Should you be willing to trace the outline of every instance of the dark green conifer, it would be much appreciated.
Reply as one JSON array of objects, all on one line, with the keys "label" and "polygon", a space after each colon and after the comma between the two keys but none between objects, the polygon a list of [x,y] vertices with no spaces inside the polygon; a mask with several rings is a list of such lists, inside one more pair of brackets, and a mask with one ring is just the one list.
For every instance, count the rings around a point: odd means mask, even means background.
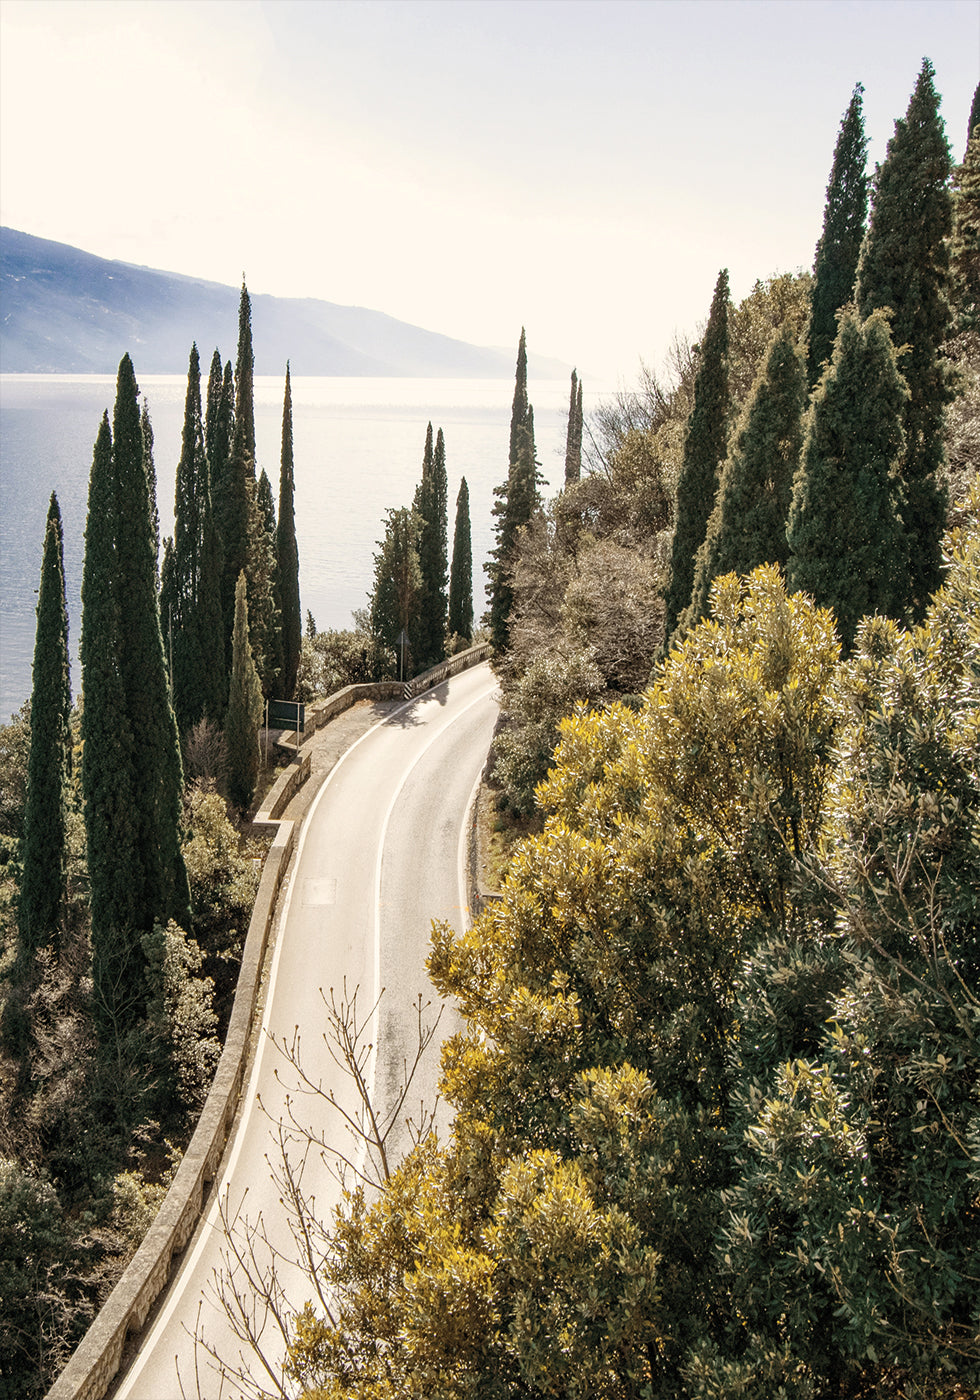
[{"label": "dark green conifer", "polygon": [[898,121],[875,179],[871,220],[859,263],[857,302],[862,319],[878,308],[891,308],[891,341],[903,351],[901,366],[909,391],[903,418],[905,445],[899,469],[903,484],[901,511],[906,537],[906,584],[899,614],[920,622],[929,599],[942,580],[940,539],[945,519],[946,497],[940,476],[944,463],[944,411],[953,396],[950,368],[942,349],[951,328],[948,242],[951,231],[950,154],[941,119],[932,66],[927,58],[923,63],[905,118]]},{"label": "dark green conifer", "polygon": [[138,391],[131,361],[126,354],[120,365],[113,421],[113,472],[116,495],[115,541],[117,585],[122,625],[118,661],[132,733],[139,744],[139,779],[144,792],[140,820],[143,849],[142,928],[150,931],[154,921],[174,920],[186,925],[189,903],[187,880],[179,840],[183,787],[178,736],[169,697],[155,583],[156,547],[151,515],[151,495],[147,473],[148,456],[138,409]]},{"label": "dark green conifer", "polygon": [[874,611],[895,616],[903,595],[902,527],[897,507],[895,468],[904,449],[902,421],[908,394],[890,334],[886,312],[876,311],[862,324],[852,311],[843,315],[832,359],[812,399],[807,417],[801,463],[795,481],[787,531],[790,554],[786,571],[791,589],[809,593],[818,605],[833,608],[845,653],[850,650],[860,618]]},{"label": "dark green conifer", "polygon": [[967,129],[967,145],[980,125],[980,83],[978,83],[973,95]]},{"label": "dark green conifer", "polygon": [[444,658],[447,615],[448,554],[447,525],[448,487],[443,430],[438,430],[434,449],[432,442],[432,426],[430,422],[427,429],[422,475],[415,497],[414,510],[420,519],[419,558],[421,580],[415,636],[412,641],[418,669],[436,664]]},{"label": "dark green conifer", "polygon": [[[238,575],[244,569],[249,579],[250,530],[256,520],[255,507],[256,478],[253,379],[254,373],[249,296],[243,281],[240,299],[238,348],[234,389],[235,408],[230,445],[225,466],[216,479],[218,484],[218,510],[216,514],[222,546],[222,609],[225,622],[227,665],[231,666],[231,637]],[[255,601],[250,587],[249,606],[254,621]]]},{"label": "dark green conifer", "polygon": [[259,732],[263,711],[261,684],[253,659],[249,639],[247,592],[245,573],[241,570],[236,586],[233,634],[233,655],[228,708],[225,723],[225,738],[228,763],[228,790],[230,799],[241,811],[247,811],[253,799],[259,770]]},{"label": "dark green conifer", "polygon": [[213,515],[202,413],[198,351],[194,344],[190,354],[180,461],[177,468],[174,511],[175,533],[171,548],[165,553],[161,599],[161,618],[170,672],[173,702],[180,732],[185,733],[204,716],[218,724],[224,715],[227,689],[221,608],[218,547]]},{"label": "dark green conifer", "polygon": [[817,384],[824,363],[830,359],[837,333],[837,314],[842,306],[852,298],[867,215],[868,185],[866,170],[867,141],[865,136],[862,107],[863,86],[859,83],[855,88],[840,127],[827,192],[822,235],[817,246],[811,295],[811,311],[807,367],[810,386]]},{"label": "dark green conifer", "polygon": [[67,789],[71,768],[70,708],[71,704],[68,641],[68,620],[64,578],[62,522],[56,494],[52,493],[47,519],[38,599],[31,707],[31,742],[28,767],[18,919],[19,942],[18,960],[25,971],[37,948],[47,943],[57,944],[66,880]]},{"label": "dark green conifer", "polygon": [[117,514],[111,427],[105,413],[95,443],[89,487],[82,589],[81,667],[83,704],[81,716],[82,762],[81,767],[91,911],[94,1003],[100,1036],[104,1043],[117,1030],[121,1033],[138,1018],[142,959],[137,934],[139,875],[138,824],[134,817],[138,800],[136,749],[119,666],[122,621],[115,550]]},{"label": "dark green conifer", "polygon": [[774,335],[765,363],[759,373],[742,414],[729,457],[723,466],[717,500],[710,518],[705,540],[699,550],[691,604],[682,621],[685,632],[707,615],[710,587],[715,578],[732,571],[745,576],[764,562],[785,566],[788,554],[786,530],[795,473],[799,464],[807,393],[805,365],[787,324]]},{"label": "dark green conifer", "polygon": [[571,381],[565,456],[565,485],[570,485],[580,480],[581,472],[583,425],[583,405],[582,384],[577,375],[577,371],[573,369],[571,376]]},{"label": "dark green conifer", "polygon": [[457,636],[471,641],[473,628],[473,601],[471,533],[468,486],[463,476],[457,498],[448,604],[448,629],[450,636]]},{"label": "dark green conifer", "polygon": [[276,529],[277,590],[280,613],[282,668],[279,687],[282,698],[291,699],[294,693],[302,640],[302,615],[300,599],[298,550],[295,527],[293,441],[290,369],[287,362],[283,409],[278,521]]},{"label": "dark green conifer", "polygon": [[496,543],[487,565],[489,605],[487,618],[492,642],[498,652],[506,651],[509,641],[509,619],[513,601],[512,572],[520,532],[530,521],[540,504],[538,465],[534,437],[533,410],[528,402],[526,341],[525,332],[522,327],[517,361],[511,423],[508,473],[506,481],[494,490],[495,500],[493,514],[496,520]]},{"label": "dark green conifer", "polygon": [[980,120],[966,146],[963,164],[957,168],[954,179],[953,214],[953,230],[950,246],[951,291],[957,332],[980,330]]},{"label": "dark green conifer", "polygon": [[421,521],[413,509],[388,509],[386,517],[385,538],[379,544],[379,553],[375,555],[374,585],[370,600],[371,631],[383,646],[395,651],[399,664],[399,679],[404,679],[410,671],[415,672],[414,658],[406,659],[402,639],[404,634],[411,644],[415,635],[421,585],[421,573],[418,550]]},{"label": "dark green conifer", "polygon": [[276,692],[281,668],[281,618],[277,595],[276,524],[274,495],[268,476],[264,469],[250,489],[249,533],[246,563],[246,579],[249,599],[250,641],[253,657],[265,697],[269,698]]},{"label": "dark green conifer", "polygon": [[729,410],[728,343],[729,282],[727,268],[719,274],[700,351],[700,363],[695,382],[693,407],[689,418],[677,493],[669,584],[665,596],[665,647],[669,642],[681,615],[691,601],[696,554],[704,539],[717,493],[720,467],[726,455],[727,423]]},{"label": "dark green conifer", "polygon": [[141,935],[171,918],[186,927],[189,916],[189,892],[179,839],[182,798],[182,776],[177,729],[169,697],[156,589],[156,564],[147,459],[133,366],[127,354],[120,363],[112,431],[105,417],[96,444],[90,486],[83,587],[82,673],[83,677],[83,778],[91,896],[94,989],[100,1036],[113,1042],[139,1019],[143,1009]]}]

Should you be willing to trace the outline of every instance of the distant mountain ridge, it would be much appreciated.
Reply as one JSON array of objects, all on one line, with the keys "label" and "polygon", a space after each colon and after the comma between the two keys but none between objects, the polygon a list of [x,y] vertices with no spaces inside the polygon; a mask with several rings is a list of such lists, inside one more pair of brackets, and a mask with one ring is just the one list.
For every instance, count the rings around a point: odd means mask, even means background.
[{"label": "distant mountain ridge", "polygon": [[[98,257],[75,248],[4,227],[0,229],[0,373],[112,374],[128,350],[139,373],[185,373],[191,343],[196,340],[205,370],[217,345],[224,359],[234,361],[237,345],[239,288]],[[289,358],[294,375],[493,378],[513,376],[519,328],[515,328],[515,354],[469,344],[402,322],[380,312],[313,299],[283,298],[251,294],[255,374],[281,375]],[[567,376],[569,368],[557,361],[529,357],[531,372],[550,379]]]}]

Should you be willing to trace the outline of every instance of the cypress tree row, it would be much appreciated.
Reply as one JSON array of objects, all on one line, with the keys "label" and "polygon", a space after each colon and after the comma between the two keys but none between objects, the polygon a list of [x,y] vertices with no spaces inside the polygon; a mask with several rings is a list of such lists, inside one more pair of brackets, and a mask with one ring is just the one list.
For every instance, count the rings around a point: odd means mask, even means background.
[{"label": "cypress tree row", "polygon": [[793,591],[807,591],[819,606],[833,608],[845,653],[850,652],[860,618],[876,611],[894,616],[903,596],[903,531],[896,504],[894,470],[904,450],[902,420],[909,393],[899,367],[885,312],[877,311],[863,325],[852,311],[843,316],[832,359],[813,397],[807,417],[801,464],[795,480],[787,532],[790,552],[786,575]]},{"label": "cypress tree row", "polygon": [[863,86],[859,83],[855,88],[840,127],[827,193],[822,234],[816,252],[811,299],[811,314],[807,363],[808,379],[811,387],[817,383],[824,363],[830,359],[837,333],[837,312],[852,298],[867,215],[868,183],[866,172],[867,141],[865,136],[862,107]]},{"label": "cypress tree row", "polygon": [[161,618],[170,669],[173,703],[180,732],[185,733],[204,716],[218,724],[223,716],[227,694],[223,633],[220,594],[220,558],[212,505],[201,403],[199,358],[195,343],[190,352],[181,453],[176,476],[173,541],[166,544],[161,595]]},{"label": "cypress tree row", "polygon": [[948,242],[952,225],[949,183],[951,161],[933,81],[934,71],[928,58],[923,63],[905,118],[898,121],[875,180],[872,213],[858,271],[857,303],[862,319],[878,308],[891,308],[891,337],[895,346],[906,347],[901,368],[909,390],[903,413],[905,445],[899,468],[904,487],[901,512],[906,538],[906,583],[897,604],[897,615],[921,622],[929,599],[941,582],[940,536],[945,522],[946,494],[939,475],[945,460],[943,433],[946,406],[953,397],[949,365],[942,352],[951,327]]},{"label": "cypress tree row", "polygon": [[283,698],[291,699],[294,693],[302,640],[302,616],[300,599],[298,550],[295,527],[293,446],[290,368],[287,361],[283,409],[278,521],[276,531],[277,592],[280,611],[282,669],[280,680],[280,692]]},{"label": "cypress tree row", "polygon": [[70,691],[67,609],[64,578],[62,522],[56,494],[52,493],[47,517],[38,601],[31,706],[31,744],[28,765],[18,920],[18,959],[26,973],[37,949],[47,943],[57,944],[66,880],[66,856],[67,788],[71,772]]},{"label": "cypress tree row", "polygon": [[565,469],[564,479],[566,486],[580,480],[581,472],[583,426],[583,404],[582,385],[577,375],[577,371],[573,368],[571,376],[570,398],[566,438]]},{"label": "cypress tree row", "polygon": [[228,788],[230,800],[242,811],[246,811],[253,800],[259,769],[259,732],[263,709],[261,686],[250,648],[246,578],[242,570],[236,585],[232,661],[228,707],[224,729],[228,761]]},{"label": "cypress tree row", "polygon": [[421,582],[414,639],[415,665],[420,671],[444,659],[447,616],[448,551],[447,530],[448,487],[443,430],[438,429],[434,450],[432,443],[432,426],[428,423],[421,481],[415,494],[414,509],[420,520],[419,555]]},{"label": "cypress tree row", "polygon": [[708,521],[717,495],[719,469],[725,457],[729,406],[728,344],[729,278],[725,268],[717,279],[700,354],[700,365],[695,379],[693,408],[690,415],[677,491],[676,509],[669,582],[665,597],[664,648],[668,645],[683,612],[691,601],[696,554],[706,535]]},{"label": "cypress tree row", "polygon": [[463,476],[457,498],[448,604],[448,629],[450,636],[458,636],[470,641],[472,637],[473,625],[472,556],[468,484]]},{"label": "cypress tree row", "polygon": [[522,327],[517,361],[510,433],[510,452],[507,481],[495,489],[496,544],[485,567],[488,577],[489,608],[487,617],[493,646],[499,652],[506,651],[509,640],[509,617],[513,602],[511,572],[517,543],[521,529],[528,524],[540,504],[538,467],[534,437],[533,410],[528,402],[526,341],[525,332]]},{"label": "cypress tree row", "polygon": [[765,562],[785,566],[788,555],[786,530],[795,473],[799,464],[807,395],[806,367],[788,325],[784,325],[773,337],[765,363],[759,373],[741,417],[730,454],[722,470],[717,500],[709,520],[706,538],[698,552],[692,600],[681,625],[686,633],[708,614],[709,589],[715,578],[734,571],[744,576]]}]

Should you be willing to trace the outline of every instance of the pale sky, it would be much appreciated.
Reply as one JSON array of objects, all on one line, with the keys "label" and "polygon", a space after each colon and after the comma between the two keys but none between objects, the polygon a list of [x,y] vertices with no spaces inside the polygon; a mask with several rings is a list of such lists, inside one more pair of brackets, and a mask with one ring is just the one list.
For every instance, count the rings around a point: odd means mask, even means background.
[{"label": "pale sky", "polygon": [[529,347],[612,382],[633,383],[641,360],[658,367],[675,330],[690,332],[706,314],[719,268],[728,266],[736,299],[759,278],[812,265],[838,126],[856,81],[862,82],[871,163],[882,158],[896,117],[904,114],[923,56],[932,59],[954,160],[962,159],[970,101],[980,74],[980,0],[425,0],[0,0],[0,222],[104,256],[238,285],[244,270],[250,291],[362,305],[470,342],[513,348],[525,324]]}]

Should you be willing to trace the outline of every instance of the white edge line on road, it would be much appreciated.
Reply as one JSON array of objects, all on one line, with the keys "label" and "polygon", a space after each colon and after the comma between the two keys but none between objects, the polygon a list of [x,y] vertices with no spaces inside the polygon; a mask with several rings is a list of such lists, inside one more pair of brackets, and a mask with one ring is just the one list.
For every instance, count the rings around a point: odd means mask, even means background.
[{"label": "white edge line on road", "polygon": [[[234,1141],[219,1188],[215,1191],[208,1211],[201,1218],[197,1227],[198,1238],[191,1253],[181,1265],[180,1273],[188,1275],[193,1271],[212,1231],[219,1227],[220,1208],[239,1156],[242,1142],[256,1102],[256,1087],[268,1038],[268,1025],[283,939],[279,936],[273,951],[256,1051],[242,1105]],[[287,885],[279,920],[280,935],[286,922],[307,833],[314,813],[334,777],[354,750],[377,730],[415,704],[420,697],[415,697],[394,709],[362,735],[342,754],[319,788],[302,823],[293,861],[292,877]],[[142,1370],[142,1357],[152,1351],[169,1322],[180,1300],[181,1292],[173,1287],[153,1326],[119,1386],[116,1400],[125,1400],[132,1392],[131,1383],[137,1380]]]}]

